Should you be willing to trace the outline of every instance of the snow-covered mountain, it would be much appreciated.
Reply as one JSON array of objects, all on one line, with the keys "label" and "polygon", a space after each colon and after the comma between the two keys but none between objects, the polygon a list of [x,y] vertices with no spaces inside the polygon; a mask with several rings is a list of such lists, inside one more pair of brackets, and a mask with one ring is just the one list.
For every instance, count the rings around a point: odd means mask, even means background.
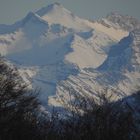
[{"label": "snow-covered mountain", "polygon": [[32,85],[32,88],[37,87],[41,88],[41,92],[39,96],[41,103],[46,106],[48,105],[57,107],[62,105],[58,100],[60,96],[64,97],[68,103],[70,90],[78,91],[81,94],[86,94],[92,96],[98,96],[96,95],[107,87],[110,93],[112,90],[117,91],[115,95],[120,98],[127,95],[139,85],[140,77],[140,30],[138,29],[140,25],[139,21],[127,16],[122,16],[116,13],[94,22],[82,19],[63,7],[61,4],[55,3],[41,9],[34,13],[30,12],[26,17],[12,25],[0,25],[0,53],[17,66],[21,75],[25,81]]}]

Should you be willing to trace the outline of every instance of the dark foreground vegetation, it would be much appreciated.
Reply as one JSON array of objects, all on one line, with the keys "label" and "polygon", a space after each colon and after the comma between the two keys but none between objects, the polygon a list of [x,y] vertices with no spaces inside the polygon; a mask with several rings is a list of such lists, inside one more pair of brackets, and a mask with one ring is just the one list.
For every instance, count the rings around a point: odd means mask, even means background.
[{"label": "dark foreground vegetation", "polygon": [[[7,65],[2,61],[0,61],[0,140],[140,140],[140,119],[137,113],[135,116],[135,108],[131,108],[127,102],[118,101],[114,103],[110,103],[108,98],[105,97],[105,95],[100,96],[101,104],[97,104],[94,100],[89,98],[77,96],[77,100],[81,103],[76,106],[70,111],[69,109],[69,114],[65,119],[61,119],[56,111],[53,112],[51,117],[48,118],[46,115],[39,115],[39,105],[38,101],[36,97],[38,92],[27,90],[27,86],[21,82],[21,78],[17,74],[16,70],[13,70]],[[140,101],[140,95],[139,91],[136,95],[138,97],[137,100]]]}]

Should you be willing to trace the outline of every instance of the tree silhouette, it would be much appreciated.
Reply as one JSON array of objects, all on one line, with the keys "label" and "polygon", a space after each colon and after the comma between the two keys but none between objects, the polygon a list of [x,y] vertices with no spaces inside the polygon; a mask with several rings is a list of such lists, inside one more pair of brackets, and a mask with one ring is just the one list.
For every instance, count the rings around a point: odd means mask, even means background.
[{"label": "tree silhouette", "polygon": [[11,65],[7,63],[4,59],[0,58],[0,140],[17,140],[15,139],[21,140],[26,138],[27,139],[36,135],[34,133],[37,121],[36,118],[36,113],[38,106],[39,103],[36,97],[37,93],[38,92],[29,91],[27,87],[24,83],[22,79],[19,75],[17,69],[12,66],[8,66]]}]

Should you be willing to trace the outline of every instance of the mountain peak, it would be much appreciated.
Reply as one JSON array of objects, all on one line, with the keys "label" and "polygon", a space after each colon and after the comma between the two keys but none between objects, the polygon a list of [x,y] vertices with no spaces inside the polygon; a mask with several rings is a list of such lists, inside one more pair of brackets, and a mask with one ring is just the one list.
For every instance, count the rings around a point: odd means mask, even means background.
[{"label": "mountain peak", "polygon": [[62,4],[58,2],[53,3],[55,4],[51,4],[53,5],[62,6]]},{"label": "mountain peak", "polygon": [[25,18],[28,19],[33,18],[31,17],[36,17],[37,15],[33,12],[29,12]]},{"label": "mountain peak", "polygon": [[36,22],[47,23],[47,22],[43,20],[40,16],[33,12],[29,12],[23,20],[21,21],[22,25],[23,25],[30,21],[31,22]]},{"label": "mountain peak", "polygon": [[121,20],[125,19],[126,21],[131,20],[138,20],[133,17],[128,15],[119,14],[121,13],[114,11],[110,13],[106,16],[106,19],[111,20]]},{"label": "mountain peak", "polygon": [[63,5],[57,2],[54,3],[42,8],[35,13],[39,15],[39,16],[43,16],[49,13],[50,12],[56,11],[57,12],[61,10],[61,11],[65,9],[66,10],[63,6]]},{"label": "mountain peak", "polygon": [[61,24],[63,26],[74,29],[79,30],[84,30],[88,28],[89,28],[89,26],[85,24],[85,20],[81,19],[75,15],[70,11],[63,7],[64,6],[58,3],[56,3],[52,4],[48,5],[50,6],[44,7],[36,12],[36,14],[40,16],[42,19],[46,21],[50,24]]},{"label": "mountain peak", "polygon": [[25,22],[26,22],[32,19],[38,19],[39,17],[36,13],[32,12],[29,12],[23,20]]},{"label": "mountain peak", "polygon": [[122,29],[130,32],[131,31],[135,29],[139,29],[140,27],[140,21],[135,18],[131,16],[126,15],[122,15],[117,12],[113,12],[109,14],[108,15],[106,18],[107,20],[115,24],[119,25]]}]

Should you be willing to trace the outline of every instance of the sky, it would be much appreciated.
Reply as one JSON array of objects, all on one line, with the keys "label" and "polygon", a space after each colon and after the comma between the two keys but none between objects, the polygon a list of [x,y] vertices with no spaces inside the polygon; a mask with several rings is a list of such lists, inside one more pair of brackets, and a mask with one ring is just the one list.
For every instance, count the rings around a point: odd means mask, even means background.
[{"label": "sky", "polygon": [[53,3],[55,2],[59,2],[60,3],[67,9],[68,9],[80,17],[93,20],[96,19],[98,19],[104,17],[108,14],[112,12],[117,12],[121,14],[128,15],[132,16],[139,19],[140,21],[140,0],[0,0],[0,24],[11,24],[25,17],[28,12],[33,11],[33,12],[43,7]]}]

